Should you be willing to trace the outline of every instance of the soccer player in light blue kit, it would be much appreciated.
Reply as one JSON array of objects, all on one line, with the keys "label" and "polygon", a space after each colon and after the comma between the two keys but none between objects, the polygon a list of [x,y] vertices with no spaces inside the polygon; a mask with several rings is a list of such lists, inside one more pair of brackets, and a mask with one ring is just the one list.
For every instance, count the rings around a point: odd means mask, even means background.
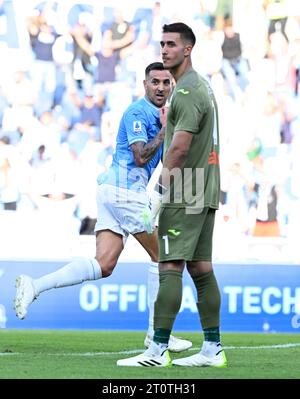
[{"label": "soccer player in light blue kit", "polygon": [[[17,277],[16,282],[15,308],[17,316],[21,319],[25,318],[29,306],[38,295],[46,290],[79,284],[88,280],[95,280],[110,276],[114,270],[127,238],[131,233],[150,255],[151,261],[148,274],[148,291],[149,323],[148,330],[144,343],[147,348],[153,339],[153,326],[154,306],[159,286],[158,261],[158,247],[157,234],[152,232],[152,226],[149,225],[146,232],[147,220],[151,220],[149,213],[149,201],[146,190],[149,179],[160,161],[162,154],[167,112],[165,105],[171,91],[172,81],[170,72],[165,70],[162,63],[156,62],[147,66],[144,79],[145,96],[139,100],[130,105],[124,113],[120,122],[112,164],[107,173],[100,175],[98,179],[97,202],[98,215],[95,227],[96,237],[96,258],[75,260],[56,271],[36,279],[23,275]],[[192,342],[171,336],[169,342],[169,351],[180,352],[191,347]]]}]

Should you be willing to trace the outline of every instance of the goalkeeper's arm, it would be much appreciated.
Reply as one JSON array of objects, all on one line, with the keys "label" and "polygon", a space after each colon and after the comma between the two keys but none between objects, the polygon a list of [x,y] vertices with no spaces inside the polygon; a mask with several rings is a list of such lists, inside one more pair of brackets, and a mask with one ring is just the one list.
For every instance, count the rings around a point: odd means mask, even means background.
[{"label": "goalkeeper's arm", "polygon": [[157,225],[156,221],[162,202],[163,195],[167,192],[166,188],[158,181],[155,186],[152,194],[150,200],[151,206],[151,210],[152,224],[153,226]]}]

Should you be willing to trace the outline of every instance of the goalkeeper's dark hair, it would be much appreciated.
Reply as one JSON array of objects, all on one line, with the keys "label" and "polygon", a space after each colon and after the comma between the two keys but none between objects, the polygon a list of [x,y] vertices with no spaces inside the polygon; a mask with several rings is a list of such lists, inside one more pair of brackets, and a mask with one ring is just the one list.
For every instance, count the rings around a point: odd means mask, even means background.
[{"label": "goalkeeper's dark hair", "polygon": [[196,38],[191,28],[187,25],[183,23],[179,22],[175,23],[169,24],[164,24],[162,29],[163,33],[179,33],[182,40],[191,44],[194,46],[196,42]]},{"label": "goalkeeper's dark hair", "polygon": [[155,62],[150,64],[146,67],[145,72],[145,77],[147,78],[149,75],[150,71],[155,70],[165,70],[165,69],[163,65],[163,63],[159,62]]}]

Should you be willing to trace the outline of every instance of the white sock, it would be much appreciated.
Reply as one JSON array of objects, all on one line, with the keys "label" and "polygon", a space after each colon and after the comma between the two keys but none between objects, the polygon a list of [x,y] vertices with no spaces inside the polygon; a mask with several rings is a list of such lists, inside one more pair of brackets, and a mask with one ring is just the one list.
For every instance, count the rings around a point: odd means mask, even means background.
[{"label": "white sock", "polygon": [[153,355],[160,356],[167,350],[168,346],[168,344],[161,343],[157,343],[153,341],[152,341],[150,345],[148,350],[147,351],[148,353]]},{"label": "white sock", "polygon": [[215,356],[217,352],[221,349],[222,349],[220,342],[206,341],[204,341],[201,349],[201,353],[206,356],[210,357]]},{"label": "white sock", "polygon": [[87,280],[96,280],[102,277],[101,267],[100,266],[96,259],[82,259],[78,260],[75,260],[52,273],[45,275],[40,278],[32,280],[35,290],[37,296],[42,292],[48,290],[52,288],[57,288],[75,285]]},{"label": "white sock", "polygon": [[151,261],[148,271],[148,304],[149,314],[148,335],[153,338],[154,332],[154,306],[157,296],[159,288],[159,276],[158,263],[152,262]]}]

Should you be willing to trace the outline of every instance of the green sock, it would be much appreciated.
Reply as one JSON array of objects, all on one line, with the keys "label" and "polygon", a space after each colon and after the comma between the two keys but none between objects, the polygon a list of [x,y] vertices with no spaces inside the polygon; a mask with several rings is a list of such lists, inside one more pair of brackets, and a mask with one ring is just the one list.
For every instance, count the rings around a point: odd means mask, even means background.
[{"label": "green sock", "polygon": [[220,334],[219,327],[210,327],[212,328],[203,329],[204,336],[204,340],[206,341],[215,342],[220,342]]},{"label": "green sock", "polygon": [[168,343],[169,337],[173,327],[173,324],[181,305],[182,295],[182,273],[174,270],[167,270],[159,273],[160,283],[159,290],[155,304],[154,321],[154,342],[159,343]]},{"label": "green sock", "polygon": [[171,331],[163,328],[156,328],[155,331],[154,335],[153,340],[155,343],[159,343],[168,344],[169,339]]},{"label": "green sock", "polygon": [[220,294],[217,282],[213,271],[210,272],[201,274],[197,276],[192,276],[197,292],[198,301],[197,305],[202,328],[204,332],[205,329],[215,328],[220,325],[220,307],[221,303]]}]

